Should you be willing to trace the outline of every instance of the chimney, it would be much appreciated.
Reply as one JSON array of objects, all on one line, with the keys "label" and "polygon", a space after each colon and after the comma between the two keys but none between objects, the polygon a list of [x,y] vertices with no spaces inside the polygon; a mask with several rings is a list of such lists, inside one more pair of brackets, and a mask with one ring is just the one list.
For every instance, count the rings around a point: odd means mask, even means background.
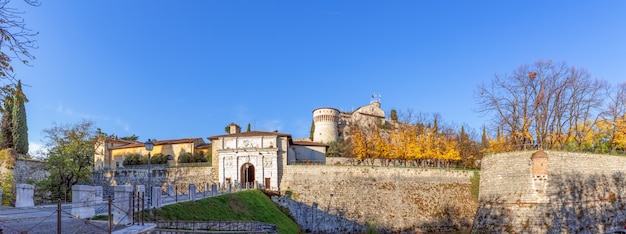
[{"label": "chimney", "polygon": [[240,128],[237,124],[233,123],[232,123],[229,125],[230,129],[229,133],[232,134],[240,132],[239,128],[240,130]]}]

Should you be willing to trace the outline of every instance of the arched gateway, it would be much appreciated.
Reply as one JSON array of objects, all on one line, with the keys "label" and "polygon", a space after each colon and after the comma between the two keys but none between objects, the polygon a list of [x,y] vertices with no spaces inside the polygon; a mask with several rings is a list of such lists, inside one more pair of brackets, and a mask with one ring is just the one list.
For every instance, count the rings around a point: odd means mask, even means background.
[{"label": "arched gateway", "polygon": [[241,166],[240,171],[240,176],[242,184],[242,187],[246,188],[250,188],[254,187],[255,177],[255,168],[253,164],[249,163],[246,163]]}]

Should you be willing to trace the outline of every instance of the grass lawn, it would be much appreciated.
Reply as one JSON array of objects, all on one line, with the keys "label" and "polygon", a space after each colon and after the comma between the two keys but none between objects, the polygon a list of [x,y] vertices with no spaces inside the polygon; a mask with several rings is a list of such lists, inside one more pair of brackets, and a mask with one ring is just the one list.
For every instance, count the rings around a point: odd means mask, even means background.
[{"label": "grass lawn", "polygon": [[236,220],[247,221],[257,221],[276,225],[279,233],[300,233],[300,228],[296,223],[280,210],[278,206],[259,190],[248,190],[245,191],[207,198],[195,201],[185,202],[165,206],[160,209],[154,209],[153,211],[156,219],[161,220],[209,221],[232,221]]}]

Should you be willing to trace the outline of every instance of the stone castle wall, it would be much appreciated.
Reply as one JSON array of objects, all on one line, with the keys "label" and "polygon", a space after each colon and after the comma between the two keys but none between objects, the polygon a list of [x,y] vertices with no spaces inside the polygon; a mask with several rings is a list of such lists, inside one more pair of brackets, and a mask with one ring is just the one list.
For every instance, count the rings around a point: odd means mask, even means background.
[{"label": "stone castle wall", "polygon": [[41,181],[47,178],[50,174],[45,168],[45,162],[41,161],[37,161],[17,160],[16,162],[16,166],[13,171],[14,178],[16,183],[20,183],[35,182]]},{"label": "stone castle wall", "polygon": [[625,208],[626,188],[626,158],[614,156],[547,151],[548,159],[548,172],[547,179],[533,177],[530,158],[533,152],[527,151],[492,155],[482,159],[479,204],[474,226],[477,231],[494,232],[541,233],[576,232],[600,233],[614,226],[624,226],[626,218]]},{"label": "stone castle wall", "polygon": [[357,166],[306,165],[288,165],[281,183],[281,192],[290,195],[275,200],[280,204],[289,208],[291,213],[304,230],[315,232],[337,233],[342,232],[364,232],[368,224],[384,232],[399,231],[446,231],[470,228],[477,206],[470,193],[470,177],[474,175],[472,171],[464,171],[412,168]]}]

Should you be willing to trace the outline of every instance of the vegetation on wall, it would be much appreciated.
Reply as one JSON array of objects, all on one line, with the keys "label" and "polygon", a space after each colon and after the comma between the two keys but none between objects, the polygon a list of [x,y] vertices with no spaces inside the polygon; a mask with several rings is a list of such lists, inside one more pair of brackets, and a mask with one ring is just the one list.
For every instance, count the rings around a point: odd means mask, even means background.
[{"label": "vegetation on wall", "polygon": [[[124,157],[123,165],[147,165],[148,161],[148,156],[146,155],[142,155],[138,153],[132,153],[134,154],[129,154]],[[158,153],[150,156],[150,163],[153,164],[167,164],[168,160],[168,156],[164,155],[160,153]]]},{"label": "vegetation on wall", "polygon": [[12,169],[14,169],[16,165],[16,159],[12,153],[11,154],[11,149],[4,149],[0,151],[0,168],[0,185],[2,189],[2,205],[6,205],[8,206],[13,205],[14,199],[14,188],[15,180],[13,174]]},{"label": "vegetation on wall", "polygon": [[182,163],[193,163],[204,162],[208,162],[209,160],[204,154],[204,152],[200,151],[193,154],[189,153],[190,152],[181,153],[179,156],[179,162]]},{"label": "vegetation on wall", "polygon": [[478,202],[479,196],[480,178],[480,171],[474,171],[473,175],[470,177],[471,189],[471,194],[475,201]]}]

